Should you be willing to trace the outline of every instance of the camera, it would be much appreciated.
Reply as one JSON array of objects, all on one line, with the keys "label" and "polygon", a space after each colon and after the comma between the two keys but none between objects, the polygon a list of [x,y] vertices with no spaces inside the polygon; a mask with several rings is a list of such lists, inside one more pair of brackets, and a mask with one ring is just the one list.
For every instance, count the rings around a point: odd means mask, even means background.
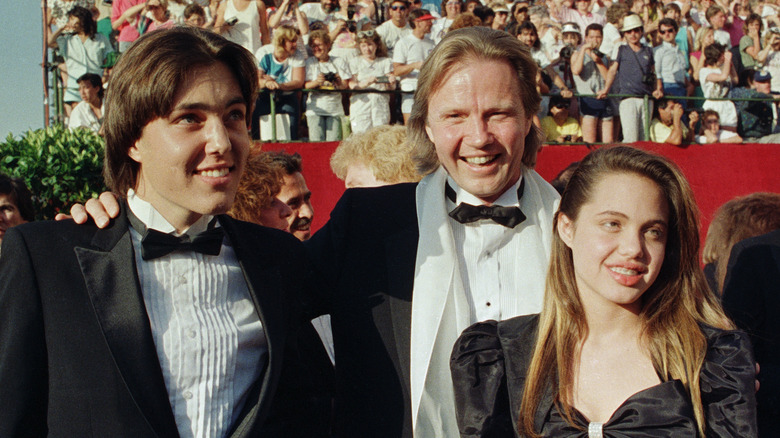
[{"label": "camera", "polygon": [[566,61],[570,60],[575,50],[575,49],[572,45],[568,44],[562,48],[559,53],[560,58]]},{"label": "camera", "polygon": [[384,76],[380,76],[376,77],[376,83],[381,84],[385,84],[389,83],[389,79],[387,76],[383,75]]},{"label": "camera", "polygon": [[656,83],[656,78],[655,74],[651,73],[647,73],[642,75],[642,83],[650,87],[655,87]]},{"label": "camera", "polygon": [[238,21],[238,17],[232,17],[232,18],[225,20],[225,24],[229,25],[230,26],[234,26]]},{"label": "camera", "polygon": [[346,22],[348,31],[351,33],[355,33],[357,29],[357,24],[354,18],[355,13],[356,9],[355,5],[349,5],[347,8],[347,15],[348,19]]},{"label": "camera", "polygon": [[333,83],[337,82],[337,74],[334,72],[326,72],[328,73],[324,73],[324,75],[325,81],[329,82],[333,84]]},{"label": "camera", "polygon": [[564,136],[563,140],[565,141],[563,142],[571,142],[572,140],[572,135],[568,135]]},{"label": "camera", "polygon": [[603,53],[597,49],[593,49],[592,52],[595,56],[599,58],[603,58],[605,57],[604,53]]}]

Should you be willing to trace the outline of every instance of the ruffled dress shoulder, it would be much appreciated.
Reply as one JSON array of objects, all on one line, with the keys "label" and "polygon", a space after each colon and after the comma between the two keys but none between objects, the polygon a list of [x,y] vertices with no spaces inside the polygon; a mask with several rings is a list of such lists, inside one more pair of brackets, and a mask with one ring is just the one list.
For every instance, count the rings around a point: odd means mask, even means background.
[{"label": "ruffled dress shoulder", "polygon": [[[490,321],[478,323],[465,330],[454,346],[451,362],[459,429],[462,437],[507,437],[520,436],[516,429],[526,374],[533,351],[538,323],[538,315],[529,315],[498,322]],[[605,423],[592,423],[580,413],[574,409],[574,424],[569,424],[555,406],[552,387],[547,387],[534,419],[535,429],[544,436],[559,437],[699,437],[690,400],[684,385],[678,380],[670,380],[634,394],[625,401]],[[708,340],[708,349],[700,377],[702,400],[705,412],[707,437],[757,437],[755,411],[755,366],[748,336],[743,332],[701,327]]]}]

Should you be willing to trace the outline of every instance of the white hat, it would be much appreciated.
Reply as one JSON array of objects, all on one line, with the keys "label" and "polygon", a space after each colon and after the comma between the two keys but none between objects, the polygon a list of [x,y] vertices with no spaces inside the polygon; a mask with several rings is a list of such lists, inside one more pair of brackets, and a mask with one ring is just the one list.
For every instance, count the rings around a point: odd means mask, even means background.
[{"label": "white hat", "polygon": [[579,27],[576,23],[572,22],[568,22],[563,25],[561,32],[564,33],[576,33],[581,35],[581,31]]},{"label": "white hat", "polygon": [[639,15],[635,14],[630,14],[624,18],[623,26],[620,31],[622,32],[626,32],[633,29],[643,27],[643,22]]}]

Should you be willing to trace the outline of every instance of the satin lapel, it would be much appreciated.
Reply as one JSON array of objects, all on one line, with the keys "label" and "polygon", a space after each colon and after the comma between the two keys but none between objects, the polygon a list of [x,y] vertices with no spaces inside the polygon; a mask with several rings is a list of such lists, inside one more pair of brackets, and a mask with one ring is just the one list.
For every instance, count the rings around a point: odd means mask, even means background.
[{"label": "satin lapel", "polygon": [[[418,215],[419,239],[416,257],[412,311],[412,326],[410,376],[413,426],[416,422],[424,386],[433,351],[442,326],[451,327],[463,325],[462,329],[466,328],[467,322],[461,325],[456,319],[455,311],[443,312],[448,302],[463,307],[463,287],[457,271],[457,257],[451,230],[449,225],[444,196],[444,183],[446,179],[446,172],[442,168],[424,178],[417,186],[416,201]],[[443,333],[443,336],[453,336],[453,344],[459,333]],[[450,293],[454,295],[452,300],[448,299]]]},{"label": "satin lapel", "polygon": [[[395,347],[398,360],[397,363],[399,375],[403,378],[404,388],[410,388],[410,356],[412,293],[414,284],[414,267],[419,235],[417,228],[416,221],[412,221],[402,225],[402,229],[397,232],[385,236],[385,248],[388,283],[387,299],[388,299],[393,339],[383,339],[386,345]],[[411,216],[413,220],[417,216]],[[382,332],[383,337],[387,334]]]},{"label": "satin lapel", "polygon": [[123,209],[122,214],[109,229],[97,231],[92,244],[99,249],[75,248],[76,253],[89,296],[107,343],[122,376],[139,409],[145,416],[151,428],[161,436],[179,436],[159,363],[149,322],[140,288],[128,223]]},{"label": "satin lapel", "polygon": [[218,218],[232,244],[247,283],[248,289],[263,327],[268,347],[268,361],[262,365],[264,370],[259,390],[251,392],[256,398],[247,400],[247,406],[243,409],[244,417],[238,421],[238,425],[231,436],[243,436],[254,427],[259,412],[264,410],[269,400],[270,381],[281,372],[282,358],[287,333],[284,321],[285,312],[282,293],[284,289],[280,273],[269,252],[270,249],[261,246],[247,245],[247,241],[238,236],[234,220],[223,215]]}]

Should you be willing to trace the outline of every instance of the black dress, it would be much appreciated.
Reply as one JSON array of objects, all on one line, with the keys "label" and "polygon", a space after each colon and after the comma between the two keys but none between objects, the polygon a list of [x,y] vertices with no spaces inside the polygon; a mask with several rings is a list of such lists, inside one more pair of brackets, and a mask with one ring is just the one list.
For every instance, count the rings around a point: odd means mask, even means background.
[{"label": "black dress", "polygon": [[[516,429],[527,368],[532,355],[539,315],[529,315],[498,322],[489,321],[476,324],[465,330],[454,346],[451,362],[459,429],[462,437],[486,438],[519,436]],[[755,366],[748,337],[742,331],[727,331],[706,327],[701,327],[708,341],[708,349],[700,376],[700,384],[708,437],[756,437]],[[633,437],[698,437],[691,401],[682,383],[677,380],[670,380],[638,392],[627,399],[600,428],[604,437],[614,438]],[[588,420],[578,411],[574,411],[575,426],[567,423],[553,402],[553,389],[548,385],[534,419],[535,429],[544,436],[559,437],[588,437]]]}]

